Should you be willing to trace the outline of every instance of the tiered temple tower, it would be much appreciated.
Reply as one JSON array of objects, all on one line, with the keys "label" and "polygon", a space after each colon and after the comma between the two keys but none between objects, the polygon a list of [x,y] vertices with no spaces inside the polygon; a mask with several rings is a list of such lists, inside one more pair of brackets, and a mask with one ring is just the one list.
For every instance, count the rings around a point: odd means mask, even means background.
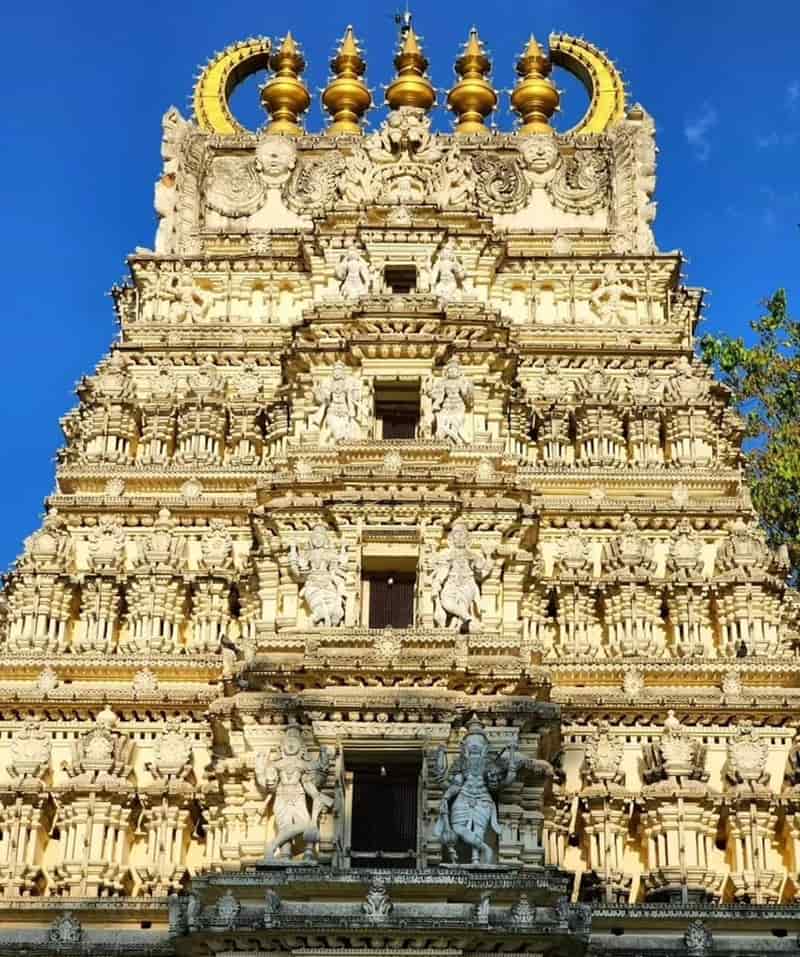
[{"label": "tiered temple tower", "polygon": [[[600,955],[793,953],[799,927],[800,827],[798,596],[786,588],[787,560],[767,547],[741,476],[739,420],[724,389],[692,353],[703,294],[682,284],[680,255],[654,244],[655,126],[643,107],[631,104],[611,60],[588,42],[561,35],[525,44],[511,101],[521,120],[513,134],[486,126],[498,103],[486,49],[472,30],[446,101],[456,118],[452,135],[430,132],[436,98],[419,38],[406,22],[380,128],[363,127],[372,99],[357,38],[347,29],[322,100],[332,119],[324,133],[306,133],[300,119],[310,101],[298,42],[251,39],[227,49],[201,71],[189,121],[171,108],[164,119],[156,247],[130,256],[130,282],[113,290],[122,336],[80,386],[42,528],[28,539],[0,594],[0,952],[207,954],[271,951],[317,957],[343,953]],[[232,87],[263,66],[273,71],[261,94],[271,120],[258,134],[242,129],[227,106]],[[573,71],[591,95],[586,117],[564,135],[549,126],[559,100],[552,67]]]}]

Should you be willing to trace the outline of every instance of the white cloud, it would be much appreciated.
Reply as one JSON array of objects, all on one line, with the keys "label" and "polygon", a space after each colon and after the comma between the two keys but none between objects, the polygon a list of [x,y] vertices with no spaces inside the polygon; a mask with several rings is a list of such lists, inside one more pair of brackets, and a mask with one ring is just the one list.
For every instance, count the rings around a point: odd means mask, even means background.
[{"label": "white cloud", "polygon": [[707,160],[711,151],[711,146],[709,135],[718,122],[718,116],[717,112],[710,103],[706,102],[701,107],[698,113],[686,121],[684,128],[685,137],[689,145],[693,150],[697,159],[701,161]]}]

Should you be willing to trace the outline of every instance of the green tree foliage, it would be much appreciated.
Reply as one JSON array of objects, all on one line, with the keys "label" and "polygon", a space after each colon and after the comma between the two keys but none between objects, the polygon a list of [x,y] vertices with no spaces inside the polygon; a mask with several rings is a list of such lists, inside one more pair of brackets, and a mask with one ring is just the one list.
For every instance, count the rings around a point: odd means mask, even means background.
[{"label": "green tree foliage", "polygon": [[754,501],[772,545],[787,544],[791,561],[793,582],[800,580],[800,323],[789,316],[786,291],[780,288],[764,305],[765,315],[750,324],[758,339],[753,346],[747,346],[741,338],[707,335],[700,342],[701,356],[715,367],[722,381],[731,389],[747,426],[745,450],[747,476]]}]

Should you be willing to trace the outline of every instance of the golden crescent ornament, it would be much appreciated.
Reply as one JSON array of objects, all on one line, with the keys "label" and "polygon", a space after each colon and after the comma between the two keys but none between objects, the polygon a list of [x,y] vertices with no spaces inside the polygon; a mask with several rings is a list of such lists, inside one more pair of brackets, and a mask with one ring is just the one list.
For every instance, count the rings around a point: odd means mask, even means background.
[{"label": "golden crescent ornament", "polygon": [[194,116],[198,125],[202,130],[223,135],[231,135],[248,131],[234,117],[229,106],[230,96],[238,85],[257,71],[269,68],[269,59],[271,51],[271,41],[265,37],[254,37],[229,46],[206,64],[194,88],[193,101]]},{"label": "golden crescent ornament", "polygon": [[566,133],[572,134],[592,134],[601,133],[621,122],[626,113],[626,94],[623,80],[619,72],[605,53],[582,38],[575,38],[563,33],[549,35],[549,54],[553,64],[567,70],[581,82],[590,97],[590,104],[583,118]]}]

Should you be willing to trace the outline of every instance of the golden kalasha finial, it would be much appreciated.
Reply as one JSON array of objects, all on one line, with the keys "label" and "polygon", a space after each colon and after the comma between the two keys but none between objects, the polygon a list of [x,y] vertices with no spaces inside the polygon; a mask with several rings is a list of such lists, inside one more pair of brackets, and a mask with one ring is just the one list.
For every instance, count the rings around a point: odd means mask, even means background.
[{"label": "golden kalasha finial", "polygon": [[435,103],[436,97],[433,86],[425,74],[429,62],[423,54],[416,33],[409,23],[404,32],[401,47],[394,61],[398,74],[386,91],[386,101],[392,111],[404,106],[420,108],[428,112]]},{"label": "golden kalasha finial", "polygon": [[348,26],[336,55],[331,62],[331,67],[334,77],[323,92],[322,101],[325,108],[332,116],[332,122],[326,131],[328,135],[357,134],[363,132],[360,123],[361,118],[371,105],[372,97],[362,78],[366,65],[351,26]]},{"label": "golden kalasha finial", "polygon": [[549,78],[552,67],[551,62],[532,35],[527,46],[517,63],[517,72],[521,78],[511,96],[512,107],[521,116],[523,123],[519,130],[520,134],[554,133],[549,121],[558,106],[560,97],[557,89]]},{"label": "golden kalasha finial", "polygon": [[456,132],[461,134],[486,132],[485,119],[496,107],[498,100],[496,91],[486,78],[491,70],[491,62],[485,51],[476,29],[472,27],[463,54],[456,60],[455,67],[456,72],[461,78],[450,91],[447,99],[448,105],[458,118]]},{"label": "golden kalasha finial", "polygon": [[309,91],[299,78],[305,67],[305,61],[291,33],[287,33],[280,46],[270,59],[270,65],[276,74],[261,89],[261,100],[264,107],[270,114],[271,120],[267,128],[270,133],[279,134],[300,135],[302,131],[297,118],[308,109],[311,101]]}]

